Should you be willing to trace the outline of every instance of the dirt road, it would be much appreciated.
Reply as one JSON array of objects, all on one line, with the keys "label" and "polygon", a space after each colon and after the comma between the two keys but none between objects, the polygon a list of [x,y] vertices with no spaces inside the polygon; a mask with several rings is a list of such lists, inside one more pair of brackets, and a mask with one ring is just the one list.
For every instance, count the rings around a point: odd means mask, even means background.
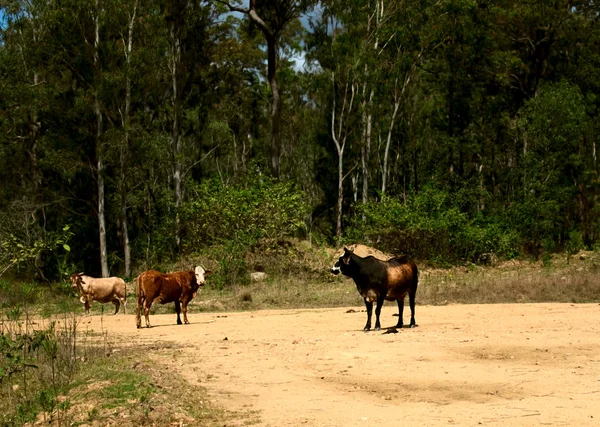
[{"label": "dirt road", "polygon": [[[394,334],[361,331],[367,316],[358,306],[355,313],[345,313],[350,308],[190,314],[191,325],[176,326],[174,314],[151,316],[154,328],[136,330],[134,316],[104,316],[102,325],[117,342],[171,342],[181,346],[159,361],[184,375],[191,383],[204,385],[219,404],[231,410],[256,410],[262,426],[357,426],[540,425],[565,426],[600,425],[600,305],[542,304],[480,305],[418,306],[416,318],[419,327]],[[394,306],[386,305],[382,313],[382,325],[387,327],[395,325]],[[87,327],[100,328],[100,316],[93,316]]]}]

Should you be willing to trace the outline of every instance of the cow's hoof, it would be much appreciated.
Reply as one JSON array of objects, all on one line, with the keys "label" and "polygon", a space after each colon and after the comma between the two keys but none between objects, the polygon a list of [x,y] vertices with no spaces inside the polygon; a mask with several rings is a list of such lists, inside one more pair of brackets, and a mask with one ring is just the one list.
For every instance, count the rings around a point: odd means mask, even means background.
[{"label": "cow's hoof", "polygon": [[411,323],[410,328],[415,328],[419,325],[415,324],[412,324]]},{"label": "cow's hoof", "polygon": [[364,332],[370,331],[371,327],[369,326],[365,326],[363,330],[366,331]]},{"label": "cow's hoof", "polygon": [[374,331],[375,330],[376,331],[380,331],[381,328],[379,327],[375,327]]}]

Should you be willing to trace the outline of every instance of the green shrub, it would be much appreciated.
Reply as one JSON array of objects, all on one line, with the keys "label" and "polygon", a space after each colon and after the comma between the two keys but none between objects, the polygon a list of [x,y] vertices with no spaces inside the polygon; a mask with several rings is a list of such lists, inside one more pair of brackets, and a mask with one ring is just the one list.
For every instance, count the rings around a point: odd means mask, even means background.
[{"label": "green shrub", "polygon": [[460,260],[467,260],[475,262],[483,262],[491,256],[513,256],[518,250],[518,234],[493,217],[485,218],[481,215],[470,216],[455,205],[461,202],[444,191],[427,188],[420,194],[409,197],[406,203],[396,198],[386,196],[379,202],[374,201],[358,207],[359,211],[351,225],[347,230],[346,239],[354,241],[378,242],[378,247],[392,253],[403,253],[423,259],[428,259],[440,262],[452,262]]},{"label": "green shrub", "polygon": [[576,254],[581,250],[585,249],[585,245],[583,239],[583,237],[581,233],[577,231],[571,231],[569,234],[569,239],[566,245],[566,249],[569,256]]},{"label": "green shrub", "polygon": [[184,252],[192,253],[202,248],[211,248],[212,256],[219,261],[219,269],[211,280],[220,288],[234,284],[243,284],[247,282],[247,271],[244,256],[260,239],[279,239],[300,234],[305,228],[304,220],[310,211],[303,192],[290,183],[278,181],[256,172],[235,185],[225,186],[218,180],[205,181],[201,185],[190,183],[189,187],[193,196],[181,208],[182,243]]},{"label": "green shrub", "polygon": [[190,190],[193,194],[192,200],[183,204],[181,212],[184,246],[191,251],[200,245],[210,245],[236,239],[241,236],[245,239],[276,238],[295,235],[304,228],[304,219],[309,211],[303,192],[290,183],[277,181],[258,174],[235,186],[224,186],[217,180],[207,181],[199,185],[190,183]]}]

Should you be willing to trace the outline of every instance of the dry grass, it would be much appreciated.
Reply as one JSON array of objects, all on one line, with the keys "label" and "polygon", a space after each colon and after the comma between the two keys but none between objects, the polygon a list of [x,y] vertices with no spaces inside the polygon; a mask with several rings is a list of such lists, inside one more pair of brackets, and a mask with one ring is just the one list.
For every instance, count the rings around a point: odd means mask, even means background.
[{"label": "dry grass", "polygon": [[[586,251],[568,258],[563,254],[555,254],[548,262],[520,260],[507,261],[494,266],[478,266],[473,264],[445,269],[435,268],[417,260],[420,272],[417,304],[480,303],[559,302],[587,302],[600,300],[600,253]],[[346,306],[363,306],[352,279],[330,275],[329,268],[333,265],[338,249],[312,247],[306,242],[293,242],[268,251],[250,253],[246,262],[246,266],[263,269],[268,275],[266,280],[259,282],[245,281],[249,284],[238,284],[218,290],[214,279],[208,278],[206,285],[188,307],[191,312],[205,311],[252,310],[283,308],[312,308]],[[153,304],[152,313],[175,313],[173,304],[159,305]],[[128,298],[129,313],[134,313],[136,304],[135,294],[129,293]],[[97,314],[103,307],[95,302],[91,311]],[[187,264],[191,265],[200,259],[187,259]],[[76,309],[83,312],[83,306]],[[212,263],[203,259],[204,264]]]},{"label": "dry grass", "polygon": [[600,278],[597,274],[600,270],[600,255],[594,252],[581,252],[570,259],[563,255],[556,255],[545,265],[540,261],[508,261],[494,267],[479,267],[475,266],[456,268],[445,270],[435,269],[425,270],[421,272],[418,301],[425,304],[468,303],[520,303],[543,302],[564,302],[577,303],[597,301],[600,299]]},{"label": "dry grass", "polygon": [[[439,305],[451,303],[471,303],[588,302],[600,300],[600,254],[593,252],[581,252],[569,259],[564,255],[556,255],[545,265],[540,261],[508,261],[495,266],[463,266],[446,269],[430,268],[421,263],[417,304]],[[252,310],[278,308],[308,308],[363,305],[352,279],[329,275],[328,270],[330,258],[309,267],[313,274],[272,276],[266,281],[219,291],[210,286],[210,280],[190,306],[190,311]]]}]

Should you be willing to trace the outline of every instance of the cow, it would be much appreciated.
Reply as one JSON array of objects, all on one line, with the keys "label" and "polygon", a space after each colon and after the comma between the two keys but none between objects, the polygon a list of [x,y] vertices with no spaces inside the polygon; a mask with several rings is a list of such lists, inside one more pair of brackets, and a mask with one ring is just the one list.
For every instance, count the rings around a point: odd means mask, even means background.
[{"label": "cow", "polygon": [[90,314],[90,309],[92,301],[97,301],[101,303],[105,303],[112,302],[115,306],[115,316],[119,311],[120,305],[122,304],[126,315],[126,285],[123,279],[117,277],[103,278],[95,278],[79,273],[75,273],[70,276],[73,289],[77,289],[80,296],[80,302],[84,304],[86,316]]},{"label": "cow", "polygon": [[162,273],[155,270],[151,270],[144,272],[137,277],[137,300],[136,323],[138,329],[141,328],[141,314],[143,309],[145,319],[146,327],[150,328],[149,315],[150,306],[155,302],[162,304],[174,302],[177,315],[177,325],[182,324],[179,312],[183,311],[184,323],[189,324],[187,316],[187,305],[195,296],[199,287],[204,286],[205,278],[211,273],[201,266],[197,266],[194,270],[174,272],[175,273]]},{"label": "cow", "polygon": [[402,328],[403,320],[404,298],[408,293],[411,312],[410,328],[417,327],[414,316],[415,308],[415,297],[418,284],[418,270],[416,264],[406,257],[393,257],[386,261],[380,260],[372,256],[361,257],[353,253],[353,251],[345,247],[344,252],[330,270],[332,274],[342,274],[353,279],[360,294],[363,298],[367,309],[367,322],[363,330],[367,331],[371,329],[371,322],[373,302],[377,304],[375,312],[376,316],[375,330],[380,330],[380,314],[384,300],[397,301],[399,312],[399,318],[396,328]]}]

